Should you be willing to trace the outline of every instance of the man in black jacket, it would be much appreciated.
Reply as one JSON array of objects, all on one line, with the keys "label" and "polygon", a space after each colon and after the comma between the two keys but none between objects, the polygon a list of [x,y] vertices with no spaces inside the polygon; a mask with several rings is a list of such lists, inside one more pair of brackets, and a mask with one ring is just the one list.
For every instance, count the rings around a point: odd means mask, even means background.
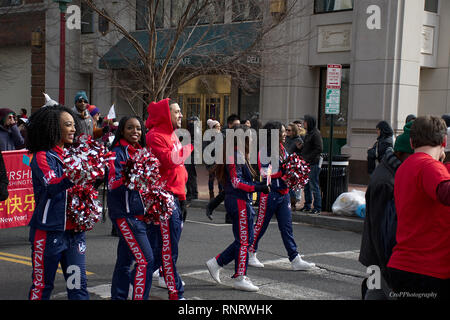
[{"label": "man in black jacket", "polygon": [[3,201],[7,199],[9,195],[7,189],[9,182],[3,158],[2,152],[0,150],[0,201]]},{"label": "man in black jacket", "polygon": [[413,122],[412,121],[404,126],[404,133],[396,138],[394,149],[388,148],[380,163],[371,176],[365,197],[366,199],[366,214],[364,224],[359,260],[365,267],[374,266],[379,266],[381,273],[381,277],[380,282],[381,288],[377,289],[367,290],[366,278],[363,282],[362,287],[363,299],[370,300],[383,300],[389,298],[389,288],[386,282],[387,278],[387,265],[389,258],[389,254],[386,250],[382,237],[384,233],[382,229],[387,204],[394,198],[394,177],[398,168],[405,159],[414,152],[410,144],[410,129]]},{"label": "man in black jacket", "polygon": [[[319,182],[319,176],[321,168],[319,167],[320,157],[323,150],[323,144],[321,134],[316,125],[316,120],[313,116],[305,115],[304,120],[304,127],[307,131],[301,151],[301,155],[310,166],[311,171],[309,175],[309,182],[305,186],[304,190],[305,198],[305,202],[304,207],[299,211],[314,214],[319,214],[321,211],[322,203],[321,192]],[[312,210],[311,205],[313,201],[312,196],[314,196],[314,207]]]}]

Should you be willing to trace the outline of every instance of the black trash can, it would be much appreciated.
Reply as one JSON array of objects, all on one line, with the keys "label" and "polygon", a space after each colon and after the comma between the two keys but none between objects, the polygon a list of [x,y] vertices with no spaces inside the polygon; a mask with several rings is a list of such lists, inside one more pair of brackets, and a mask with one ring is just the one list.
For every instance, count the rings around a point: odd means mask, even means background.
[{"label": "black trash can", "polygon": [[322,200],[322,210],[327,212],[331,212],[332,205],[340,194],[348,191],[348,186],[349,176],[348,171],[349,161],[350,155],[345,154],[339,155],[333,155],[332,161],[331,176],[331,185],[330,190],[331,194],[330,203],[327,207],[327,186],[328,164],[328,154],[322,154],[323,161],[319,177],[319,182],[321,190]]}]

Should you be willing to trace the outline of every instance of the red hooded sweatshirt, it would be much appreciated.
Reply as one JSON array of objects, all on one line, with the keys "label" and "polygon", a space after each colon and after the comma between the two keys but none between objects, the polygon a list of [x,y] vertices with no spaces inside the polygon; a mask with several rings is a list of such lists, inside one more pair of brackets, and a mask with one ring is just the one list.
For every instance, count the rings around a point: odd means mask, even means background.
[{"label": "red hooded sweatshirt", "polygon": [[185,186],[187,182],[188,176],[187,172],[184,166],[184,162],[192,152],[193,146],[191,145],[182,146],[172,126],[171,117],[169,106],[169,99],[165,99],[158,102],[151,102],[147,107],[148,117],[145,125],[149,131],[146,135],[146,143],[161,163],[160,172],[163,181],[166,185],[165,190],[172,192],[180,200],[186,200]]}]

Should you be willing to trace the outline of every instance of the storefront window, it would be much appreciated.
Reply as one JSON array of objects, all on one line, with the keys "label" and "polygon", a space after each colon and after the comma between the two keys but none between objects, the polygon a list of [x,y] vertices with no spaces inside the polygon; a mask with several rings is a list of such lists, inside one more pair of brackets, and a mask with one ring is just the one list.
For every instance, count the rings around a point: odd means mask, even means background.
[{"label": "storefront window", "polygon": [[425,11],[431,12],[434,13],[438,13],[439,0],[425,0]]},{"label": "storefront window", "polygon": [[[147,21],[149,16],[148,7],[148,1],[146,0],[136,0],[136,30],[142,30],[147,29]],[[160,1],[157,9],[156,16],[156,28],[163,28],[164,26],[164,8],[163,3],[164,2]],[[154,10],[153,7],[152,10]]]},{"label": "storefront window", "polygon": [[331,12],[347,10],[352,10],[353,6],[354,0],[315,0],[315,5],[314,9],[315,9],[314,13],[320,13]]},{"label": "storefront window", "polygon": [[[350,67],[343,67],[342,72],[341,87],[340,110],[340,114],[332,116],[334,120],[333,125],[333,154],[340,154],[342,146],[344,146],[347,142],[348,109],[349,93]],[[319,112],[320,121],[319,122],[319,126],[323,139],[323,147],[324,153],[328,153],[329,148],[330,134],[331,115],[325,115],[325,102],[326,86],[327,68],[321,68],[320,83]]]}]

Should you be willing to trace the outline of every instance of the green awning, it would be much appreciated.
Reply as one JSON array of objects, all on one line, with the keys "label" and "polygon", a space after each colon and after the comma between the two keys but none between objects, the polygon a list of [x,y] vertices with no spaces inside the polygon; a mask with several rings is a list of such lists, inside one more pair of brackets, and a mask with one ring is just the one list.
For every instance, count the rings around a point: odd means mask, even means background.
[{"label": "green awning", "polygon": [[[238,23],[211,25],[205,25],[193,27],[189,27],[184,30],[177,43],[173,56],[173,60],[180,54],[188,49],[193,49],[187,56],[183,58],[182,65],[187,66],[193,66],[211,64],[236,54],[236,52],[241,52],[254,43],[261,31],[261,22],[243,22]],[[135,64],[139,65],[140,60],[136,50],[130,42],[124,37],[107,52],[99,61],[99,67],[102,69],[125,69],[131,64]],[[157,30],[157,44],[156,49],[157,63],[163,63],[176,30],[174,28]],[[149,33],[146,31],[138,31],[130,33],[147,51],[149,46]],[[256,63],[250,57],[249,63]]]}]

